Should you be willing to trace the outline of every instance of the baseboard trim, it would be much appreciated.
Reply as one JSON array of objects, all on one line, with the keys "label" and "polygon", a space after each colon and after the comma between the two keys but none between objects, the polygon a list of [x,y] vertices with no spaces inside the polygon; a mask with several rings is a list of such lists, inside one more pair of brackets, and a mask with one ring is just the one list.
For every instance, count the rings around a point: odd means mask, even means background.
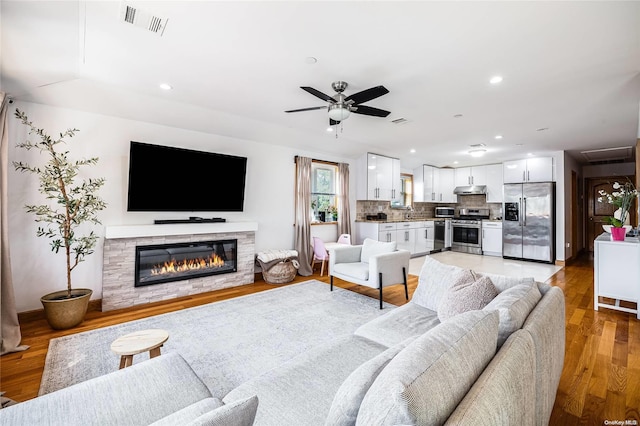
[{"label": "baseboard trim", "polygon": [[[25,322],[37,320],[45,320],[44,309],[37,309],[18,313],[18,322]],[[90,300],[88,308],[88,311],[102,311],[102,299],[96,299],[94,300]]]}]

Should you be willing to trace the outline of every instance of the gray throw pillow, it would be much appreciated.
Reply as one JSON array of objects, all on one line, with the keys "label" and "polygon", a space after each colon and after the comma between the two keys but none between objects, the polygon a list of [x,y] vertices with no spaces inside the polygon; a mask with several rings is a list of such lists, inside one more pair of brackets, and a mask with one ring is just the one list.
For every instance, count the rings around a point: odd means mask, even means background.
[{"label": "gray throw pillow", "polygon": [[498,347],[500,347],[512,333],[521,328],[529,314],[533,309],[541,298],[541,294],[535,282],[528,284],[521,284],[507,289],[501,292],[488,304],[483,309],[488,311],[493,310],[498,311],[500,320],[499,324]]},{"label": "gray throw pillow", "polygon": [[397,248],[397,244],[395,241],[389,242],[382,242],[368,238],[363,241],[361,252],[361,257],[360,261],[364,263],[369,263],[369,258],[376,255],[395,252]]},{"label": "gray throw pillow", "polygon": [[224,405],[214,410],[204,414],[185,425],[189,426],[252,426],[254,422],[258,405],[258,396],[254,396],[244,399],[237,400]]},{"label": "gray throw pillow", "polygon": [[468,311],[438,325],[415,340],[393,358],[378,376],[363,399],[356,422],[357,426],[384,425],[420,425],[443,424],[451,414],[486,367],[495,354],[498,330],[498,312]]},{"label": "gray throw pillow", "polygon": [[498,292],[492,282],[488,277],[484,276],[478,278],[472,271],[465,271],[459,275],[452,285],[448,288],[438,306],[437,314],[441,323],[448,319],[459,314],[472,310],[478,310],[482,309],[497,296]]},{"label": "gray throw pillow", "polygon": [[364,397],[371,385],[381,372],[394,357],[410,343],[414,341],[418,336],[417,335],[408,338],[401,342],[389,348],[361,365],[349,375],[341,385],[335,395],[327,417],[325,423],[326,426],[351,426],[355,425],[359,408]]},{"label": "gray throw pillow", "polygon": [[459,267],[442,263],[434,259],[430,256],[426,256],[419,276],[418,285],[412,297],[413,302],[423,307],[436,312],[439,304],[446,291],[451,285],[453,281],[460,273],[464,272],[464,269]]}]

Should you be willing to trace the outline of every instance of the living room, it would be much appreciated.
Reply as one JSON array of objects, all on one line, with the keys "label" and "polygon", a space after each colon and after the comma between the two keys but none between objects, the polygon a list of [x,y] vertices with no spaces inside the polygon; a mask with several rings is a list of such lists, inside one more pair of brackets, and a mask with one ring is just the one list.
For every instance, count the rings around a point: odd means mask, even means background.
[{"label": "living room", "polygon": [[[74,271],[74,281],[94,290],[94,301],[102,298],[104,236],[106,227],[152,224],[154,220],[186,217],[191,214],[171,212],[132,212],[127,210],[128,157],[131,140],[247,157],[246,187],[243,212],[197,212],[199,216],[222,216],[229,222],[256,222],[255,251],[294,247],[294,217],[295,156],[301,156],[350,165],[350,203],[352,220],[356,217],[357,158],[369,151],[401,157],[405,173],[422,164],[454,165],[451,151],[464,153],[460,165],[497,163],[525,156],[534,145],[536,155],[553,157],[557,196],[556,262],[560,267],[577,260],[582,279],[587,275],[580,253],[586,246],[585,227],[573,224],[574,211],[583,223],[586,216],[571,188],[572,171],[581,185],[585,176],[611,176],[623,169],[638,178],[639,104],[638,77],[639,67],[637,5],[618,2],[594,3],[588,11],[573,11],[571,2],[552,13],[529,5],[509,6],[508,14],[494,4],[468,9],[440,5],[435,9],[418,9],[425,22],[443,32],[438,45],[422,46],[428,35],[421,33],[394,58],[395,65],[379,70],[375,43],[357,55],[371,58],[355,65],[356,41],[331,39],[311,49],[294,43],[287,58],[268,46],[290,43],[311,24],[298,18],[305,9],[300,3],[270,12],[267,6],[250,3],[218,10],[219,17],[256,29],[250,38],[216,21],[214,33],[205,33],[211,52],[200,46],[201,58],[192,63],[177,56],[164,56],[163,40],[172,40],[172,25],[183,29],[182,17],[168,5],[152,11],[168,18],[164,35],[159,36],[121,22],[109,23],[107,33],[117,27],[112,46],[96,36],[103,28],[101,15],[118,17],[121,2],[40,4],[6,1],[1,2],[3,56],[2,86],[12,99],[8,115],[9,161],[37,159],[37,152],[21,153],[14,145],[28,138],[27,129],[12,116],[16,108],[23,110],[36,125],[54,134],[72,127],[81,130],[68,146],[75,156],[99,156],[99,165],[91,170],[91,177],[106,177],[101,194],[108,206],[100,215],[102,226],[94,228],[100,239],[95,252]],[[520,85],[513,93],[491,97],[484,73],[503,72],[468,45],[460,51],[449,45],[456,38],[474,38],[481,26],[468,16],[485,13],[485,26],[493,14],[504,17],[513,12],[515,21],[495,33],[503,33],[523,22],[530,12],[537,18],[510,42],[529,44],[535,36],[543,39],[524,52],[534,59],[521,62],[533,73],[562,68],[563,82],[579,80],[578,67],[585,71],[584,80],[614,78],[614,83],[595,86],[581,96],[535,106],[548,111],[535,123],[525,118],[538,112],[520,105],[519,114],[509,115],[497,105],[511,97],[524,97],[537,90],[550,97],[558,88],[554,82]],[[22,206],[39,200],[34,179],[11,170],[9,174],[9,214],[11,259],[17,311],[23,314],[42,309],[39,296],[64,287],[64,265],[36,235],[38,225]],[[353,83],[347,94],[383,83],[391,92],[371,102],[372,106],[392,110],[394,119],[405,115],[413,122],[449,122],[420,145],[421,135],[411,130],[412,123],[393,125],[394,139],[383,140],[374,133],[389,136],[385,119],[353,115],[330,133],[324,128],[329,121],[321,111],[284,114],[285,110],[323,104],[298,87],[309,85],[331,94],[330,83],[339,78]],[[472,62],[483,62],[476,87],[465,77],[460,83],[471,96],[453,100],[433,86],[415,91],[415,99],[403,106],[396,96],[406,99],[420,73],[429,75],[427,66],[405,75],[413,66],[408,52],[423,50],[447,65],[444,75],[454,75]],[[510,146],[500,146],[491,129],[483,128],[483,138],[463,137],[449,153],[442,152],[453,126],[467,126],[488,104],[516,125],[503,133]],[[597,36],[580,45],[575,34],[567,41],[545,62],[543,53],[577,12],[591,25],[603,22],[608,36],[600,46],[584,46],[597,40]],[[584,163],[580,151],[629,145],[634,149],[635,159],[602,165]],[[384,33],[381,24],[409,18],[386,3],[378,8],[367,9],[373,20],[367,31]],[[359,19],[358,5],[345,4],[334,26],[344,28]],[[468,159],[469,145],[482,139],[489,146],[482,160]],[[323,5],[308,5],[321,23],[335,20]],[[411,39],[411,33],[395,28],[401,35],[383,43],[385,36],[375,36],[379,45]],[[438,16],[459,17],[449,32],[436,23]],[[387,141],[405,138],[415,144],[416,154],[409,153],[409,144],[396,149]],[[263,64],[282,62],[292,70],[276,81],[274,75],[282,72]],[[574,111],[585,130],[575,134],[576,123],[563,128],[563,120],[576,119],[565,111]],[[130,65],[114,70],[104,65],[118,57],[117,50]],[[184,90],[178,83],[178,74],[183,79],[201,81],[200,88]],[[137,62],[146,56],[154,58],[153,67],[164,71],[150,71]],[[411,111],[421,100],[442,99],[424,110]],[[520,68],[507,72],[503,87],[509,87]],[[335,224],[313,226],[338,236]],[[569,266],[551,281],[561,286],[562,274],[573,274]],[[202,190],[210,190],[223,171],[212,171],[212,183]],[[577,66],[558,59],[573,52]],[[629,343],[638,332],[637,325],[628,325]],[[160,82],[169,82],[174,88],[165,92],[156,88]],[[271,86],[270,92],[253,92],[254,85]],[[286,15],[267,25],[260,20],[280,14]],[[386,301],[402,303],[400,290]],[[266,68],[262,77],[249,72],[252,68]],[[129,40],[137,49],[117,49]],[[637,401],[637,390],[627,394],[628,401]],[[499,49],[490,49],[489,57],[501,57]],[[237,74],[237,80],[228,80],[223,71]],[[35,50],[28,35],[38,34]],[[580,62],[585,55],[597,58],[586,64]],[[534,126],[529,135],[517,127]],[[544,16],[557,16],[557,21],[546,23]],[[349,70],[340,75],[342,63],[349,64]],[[275,28],[289,27],[287,33],[276,33]],[[79,22],[88,30],[79,36]],[[616,53],[602,54],[616,44]],[[61,39],[48,38],[47,33],[57,33]],[[416,19],[406,24],[406,29],[417,25]],[[602,106],[594,103],[600,98],[608,100]],[[140,9],[146,11],[144,2],[136,2]],[[238,55],[247,44],[252,49]],[[312,278],[327,280],[315,272]],[[44,26],[33,30],[36,21]]]}]

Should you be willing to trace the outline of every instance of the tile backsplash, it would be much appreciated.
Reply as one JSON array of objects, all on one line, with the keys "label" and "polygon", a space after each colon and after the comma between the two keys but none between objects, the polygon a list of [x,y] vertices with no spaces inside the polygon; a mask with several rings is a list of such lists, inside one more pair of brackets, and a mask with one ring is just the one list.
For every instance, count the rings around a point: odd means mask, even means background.
[{"label": "tile backsplash", "polygon": [[490,219],[502,218],[502,203],[486,203],[486,195],[463,195],[458,197],[458,203],[430,203],[420,202],[414,203],[414,209],[411,213],[406,209],[391,209],[389,201],[356,201],[356,220],[360,221],[365,220],[367,215],[374,215],[380,212],[387,213],[387,220],[401,220],[406,218],[408,212],[413,219],[428,218],[434,218],[435,206],[443,206],[461,208],[489,208],[490,212]]}]

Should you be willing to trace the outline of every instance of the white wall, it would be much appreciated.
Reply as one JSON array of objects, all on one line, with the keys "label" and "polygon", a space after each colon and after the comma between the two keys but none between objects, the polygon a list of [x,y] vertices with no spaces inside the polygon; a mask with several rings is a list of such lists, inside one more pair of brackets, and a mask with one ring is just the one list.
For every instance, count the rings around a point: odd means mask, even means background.
[{"label": "white wall", "polygon": [[[99,216],[103,225],[92,228],[99,236],[104,236],[104,225],[152,224],[154,219],[188,218],[189,212],[168,213],[126,212],[126,206],[129,144],[130,140],[243,156],[248,158],[244,212],[198,213],[204,217],[224,217],[229,221],[257,221],[256,251],[272,248],[293,248],[294,236],[294,193],[295,171],[294,156],[299,155],[331,161],[350,163],[351,189],[351,207],[355,209],[355,163],[346,158],[336,158],[324,154],[193,131],[31,103],[16,102],[11,106],[25,111],[36,127],[42,128],[53,137],[73,126],[81,131],[67,143],[72,158],[98,156],[98,166],[87,170],[87,176],[106,177],[106,183],[99,193],[109,205]],[[66,288],[64,255],[51,253],[47,239],[36,237],[37,222],[24,209],[25,203],[41,204],[43,199],[38,192],[35,176],[16,172],[11,169],[9,173],[9,215],[11,262],[12,266],[17,308],[19,312],[42,308],[38,298],[47,293]],[[102,251],[103,241],[101,237],[94,254],[73,271],[73,286],[94,289],[94,300],[102,297]],[[11,108],[9,122],[9,161],[23,160],[35,165],[44,161],[37,151],[27,152],[14,147],[28,138],[27,129],[14,116]],[[209,185],[203,191],[212,190]]]},{"label": "white wall", "polygon": [[565,261],[566,231],[566,211],[565,207],[566,201],[566,185],[569,185],[565,178],[565,155],[563,151],[557,151],[552,153],[553,161],[553,178],[556,183],[556,194],[555,201],[556,207],[555,230],[556,242],[555,240],[556,250],[556,260],[561,261]]}]

